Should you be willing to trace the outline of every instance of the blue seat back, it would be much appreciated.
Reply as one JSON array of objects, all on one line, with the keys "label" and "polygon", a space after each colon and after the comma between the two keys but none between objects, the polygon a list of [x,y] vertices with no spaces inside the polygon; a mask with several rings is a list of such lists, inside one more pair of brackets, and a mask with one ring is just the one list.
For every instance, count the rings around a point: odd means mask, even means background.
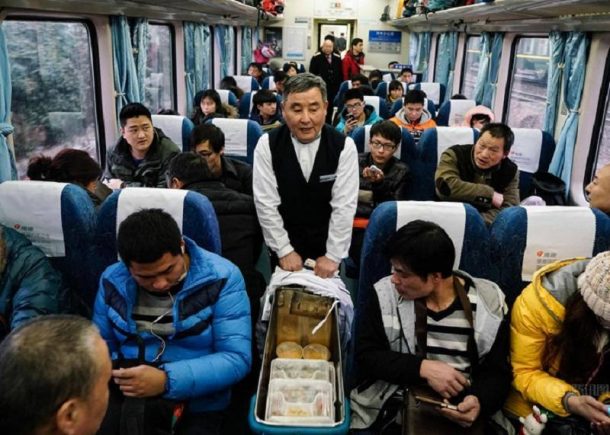
[{"label": "blue seat back", "polygon": [[465,127],[436,127],[424,131],[417,146],[417,159],[416,164],[412,166],[413,179],[416,180],[413,193],[413,199],[420,200],[433,200],[436,198],[434,181],[435,172],[443,152],[448,148],[454,145],[474,144],[478,138],[479,134],[478,130]]},{"label": "blue seat back", "polygon": [[229,157],[235,158],[253,164],[253,155],[255,147],[263,133],[261,126],[257,122],[247,119],[214,118],[207,121],[212,123],[223,131],[225,138],[225,145],[224,154]]},{"label": "blue seat back", "polygon": [[499,284],[507,297],[507,302],[511,305],[524,288],[531,280],[534,271],[550,262],[581,256],[588,257],[607,250],[610,245],[610,219],[604,212],[586,207],[525,207],[518,206],[505,209],[495,219],[490,229],[490,237],[491,247],[490,256]]},{"label": "blue seat back", "polygon": [[6,181],[0,185],[0,223],[20,232],[45,253],[54,267],[62,274],[66,282],[83,303],[90,309],[96,294],[98,277],[93,270],[96,262],[94,245],[96,220],[94,205],[84,189],[74,184],[59,183],[42,181]]},{"label": "blue seat back", "polygon": [[117,232],[121,222],[131,213],[143,208],[160,208],[172,215],[180,227],[183,234],[196,242],[200,247],[220,255],[221,251],[221,241],[217,218],[213,206],[205,196],[197,192],[169,189],[147,188],[127,188],[112,193],[104,202],[98,211],[98,223],[96,233],[96,242],[100,272],[110,265],[118,261],[118,257],[116,245]]},{"label": "blue seat back", "polygon": [[274,78],[273,76],[267,76],[269,77],[265,77],[262,83],[262,89],[266,89],[270,90],[275,91],[276,89]]},{"label": "blue seat back", "polygon": [[532,186],[532,179],[535,172],[547,172],[555,150],[555,142],[551,134],[538,129],[512,128],[515,138],[514,143],[510,150],[509,157],[519,168],[520,175],[519,184],[521,199],[523,199],[530,194],[530,190]]},{"label": "blue seat back", "polygon": [[259,83],[252,77],[248,75],[237,75],[233,76],[236,81],[237,85],[241,90],[245,92],[249,92],[260,89]]},{"label": "blue seat back", "polygon": [[444,101],[445,93],[445,85],[439,83],[431,82],[422,82],[420,83],[413,83],[408,86],[409,90],[415,89],[424,91],[426,94],[428,99],[432,101],[437,107]]},{"label": "blue seat back", "polygon": [[338,108],[338,110],[342,108],[344,103],[343,100],[344,95],[346,91],[352,87],[352,82],[351,80],[347,80],[342,82],[336,95],[333,102],[333,106]]},{"label": "blue seat back", "polygon": [[[254,108],[253,99],[257,91],[253,91],[251,92],[246,92],[242,97],[239,103],[239,117],[242,119],[249,119],[253,113]],[[279,107],[282,101],[282,97],[275,93],[276,100]]]},{"label": "blue seat back", "polygon": [[224,89],[218,89],[217,91],[220,97],[222,103],[231,105],[232,106],[236,108],[238,108],[238,100],[236,96],[232,91]]},{"label": "blue seat back", "polygon": [[190,146],[190,139],[192,131],[194,128],[193,122],[187,117],[179,115],[156,115],[152,115],[152,120],[153,126],[162,130],[164,134],[180,147],[185,152],[189,150]]},{"label": "blue seat back", "polygon": [[[403,107],[404,98],[402,98],[394,102],[390,110],[390,115],[391,117],[395,116],[397,112],[401,110]],[[436,107],[434,103],[429,99],[425,99],[424,105],[433,118],[434,117],[436,112]]]},{"label": "blue seat back", "polygon": [[364,96],[364,100],[365,104],[372,106],[380,117],[387,120],[390,117],[386,102],[381,98],[377,96]]},{"label": "blue seat back", "polygon": [[439,107],[436,119],[437,126],[449,126],[451,127],[463,125],[464,117],[467,111],[476,106],[476,102],[473,100],[448,100]]}]

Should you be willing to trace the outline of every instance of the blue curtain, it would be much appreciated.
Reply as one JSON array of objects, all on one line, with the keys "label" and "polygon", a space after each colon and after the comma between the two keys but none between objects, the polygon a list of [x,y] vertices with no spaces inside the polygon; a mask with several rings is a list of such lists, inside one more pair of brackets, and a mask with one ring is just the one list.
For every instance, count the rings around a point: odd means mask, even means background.
[{"label": "blue curtain", "polygon": [[241,45],[242,49],[241,54],[241,74],[246,74],[249,66],[253,59],[253,55],[252,40],[253,29],[249,27],[242,27],[242,32]]},{"label": "blue curtain", "polygon": [[474,98],[478,104],[482,104],[488,77],[491,53],[492,34],[485,32],[481,34],[481,48],[479,60],[479,67],[474,92]]},{"label": "blue curtain", "polygon": [[445,94],[444,101],[448,101],[452,95],[455,64],[457,49],[457,44],[458,36],[457,32],[448,32],[440,35],[439,45],[438,43],[437,61],[435,81],[444,85],[446,90]]},{"label": "blue curtain", "polygon": [[432,35],[431,32],[423,32],[418,35],[418,43],[417,50],[416,61],[414,66],[416,71],[422,73],[422,81],[427,81],[428,75],[428,65],[431,46],[431,39]]},{"label": "blue curtain", "polygon": [[148,31],[148,20],[143,18],[138,18],[136,19],[130,19],[130,32],[132,36],[132,50],[134,54],[134,60],[136,68],[136,72],[140,101],[145,101],[145,84],[146,78],[147,58],[148,40],[149,36]]},{"label": "blue curtain", "polygon": [[187,105],[186,113],[190,112],[194,96],[198,91],[210,88],[210,65],[212,65],[211,58],[211,34],[210,27],[202,23],[184,22],[184,29],[185,51],[185,74]]},{"label": "blue curtain", "polygon": [[545,113],[543,130],[554,136],[554,128],[556,123],[558,111],[560,104],[561,83],[562,73],[564,66],[564,54],[566,39],[566,34],[554,31],[549,34],[549,43],[550,59],[548,67],[547,92],[547,100]]},{"label": "blue curtain", "polygon": [[11,80],[9,59],[7,46],[2,26],[0,24],[0,183],[4,181],[17,179],[17,172],[15,158],[13,153],[7,141],[7,136],[13,132],[13,127],[9,122],[9,118],[11,111],[12,85]]},{"label": "blue curtain", "polygon": [[129,26],[127,18],[123,16],[111,16],[110,19],[112,39],[112,45],[114,68],[114,83],[116,95],[116,110],[117,118],[123,106],[129,103],[142,101],[132,46]]},{"label": "blue curtain", "polygon": [[503,35],[502,33],[495,33],[491,42],[489,65],[489,69],[483,97],[480,104],[490,108],[493,108],[497,87],[498,74],[499,70],[502,51]]},{"label": "blue curtain", "polygon": [[214,27],[215,48],[219,51],[221,61],[220,70],[220,76],[223,77],[233,75],[234,67],[233,69],[234,46],[234,31],[232,27],[222,25]]},{"label": "blue curtain", "polygon": [[415,68],[417,62],[417,58],[419,39],[419,34],[417,33],[411,33],[410,35],[409,48],[409,64],[410,64]]},{"label": "blue curtain", "polygon": [[559,177],[569,186],[571,175],[574,149],[578,129],[579,113],[585,76],[588,50],[590,41],[587,34],[579,32],[571,32],[567,38],[564,53],[564,70],[562,82],[564,103],[569,113],[563,125],[549,171]]}]

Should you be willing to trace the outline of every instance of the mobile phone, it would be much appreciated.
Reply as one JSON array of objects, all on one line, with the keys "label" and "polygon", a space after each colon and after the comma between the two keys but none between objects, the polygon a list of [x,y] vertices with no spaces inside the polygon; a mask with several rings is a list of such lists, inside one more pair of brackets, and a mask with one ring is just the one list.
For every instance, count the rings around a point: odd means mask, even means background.
[{"label": "mobile phone", "polygon": [[434,405],[439,407],[457,411],[458,410],[457,406],[450,403],[445,402],[434,399],[429,397],[423,396],[415,395],[415,400],[418,402],[426,403],[427,404]]},{"label": "mobile phone", "polygon": [[347,122],[351,121],[355,119],[355,116],[353,114],[350,114],[346,115],[346,122]]},{"label": "mobile phone", "polygon": [[370,167],[369,165],[369,170],[370,170],[377,173],[382,173],[383,171],[377,167],[375,166],[377,165],[371,165]]}]

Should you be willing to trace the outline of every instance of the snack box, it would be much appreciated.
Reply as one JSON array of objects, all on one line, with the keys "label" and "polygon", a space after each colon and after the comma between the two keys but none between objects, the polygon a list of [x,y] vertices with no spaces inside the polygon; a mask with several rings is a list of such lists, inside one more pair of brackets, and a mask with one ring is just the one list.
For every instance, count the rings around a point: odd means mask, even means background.
[{"label": "snack box", "polygon": [[319,380],[273,379],[269,382],[265,420],[271,423],[277,423],[285,425],[300,426],[300,425],[315,426],[332,425],[334,421],[333,386],[329,381]]}]

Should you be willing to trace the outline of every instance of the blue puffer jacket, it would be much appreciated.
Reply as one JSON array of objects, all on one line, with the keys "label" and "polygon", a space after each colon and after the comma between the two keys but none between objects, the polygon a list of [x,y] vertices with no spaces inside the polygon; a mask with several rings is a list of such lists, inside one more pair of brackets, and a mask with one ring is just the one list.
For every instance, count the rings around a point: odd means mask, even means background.
[{"label": "blue puffer jacket", "polygon": [[42,251],[38,248],[32,245],[28,239],[13,229],[0,225],[0,340],[11,330],[28,320],[39,315],[63,313],[70,311],[70,293],[64,284],[61,276],[51,265]]},{"label": "blue puffer jacket", "polygon": [[[182,288],[176,295],[173,313],[175,333],[167,339],[160,368],[166,372],[168,379],[164,398],[187,401],[191,412],[215,411],[225,409],[230,400],[230,388],[249,372],[251,361],[251,329],[249,304],[242,275],[236,267],[226,259],[202,249],[189,239],[184,237],[190,261],[190,267]],[[138,333],[132,314],[137,295],[137,285],[122,261],[107,268],[102,276],[95,306],[94,321],[108,345],[114,360],[120,352],[128,359],[138,358],[138,348],[135,339]],[[160,347],[160,340],[147,332],[139,332],[145,346],[146,361],[152,361]]]}]

